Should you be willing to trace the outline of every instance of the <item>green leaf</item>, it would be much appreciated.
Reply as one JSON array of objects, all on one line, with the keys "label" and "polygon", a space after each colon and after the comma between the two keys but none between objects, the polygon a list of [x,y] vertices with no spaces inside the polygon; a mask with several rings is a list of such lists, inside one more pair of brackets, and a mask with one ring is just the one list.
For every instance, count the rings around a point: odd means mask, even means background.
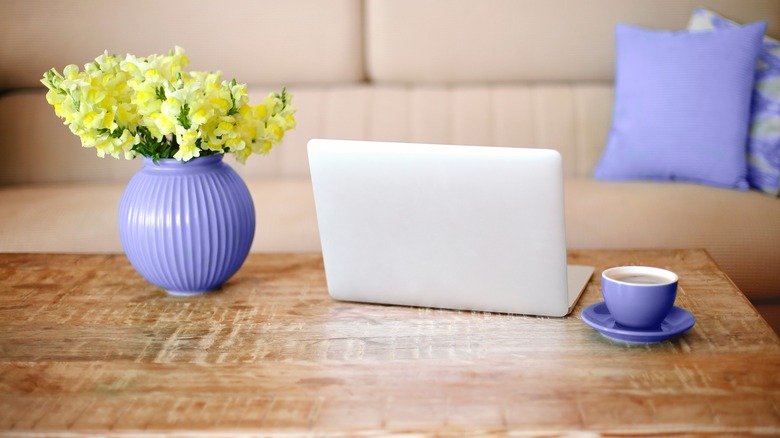
[{"label": "green leaf", "polygon": [[180,123],[183,128],[189,130],[191,126],[191,124],[188,118],[189,110],[190,110],[188,102],[183,105],[181,112],[177,118],[177,121]]},{"label": "green leaf", "polygon": [[231,89],[229,90],[230,94],[231,102],[231,107],[226,115],[231,116],[236,114],[239,112],[236,106],[235,98],[232,91],[232,87],[235,87],[237,83],[235,79],[236,78],[234,78],[231,83]]}]

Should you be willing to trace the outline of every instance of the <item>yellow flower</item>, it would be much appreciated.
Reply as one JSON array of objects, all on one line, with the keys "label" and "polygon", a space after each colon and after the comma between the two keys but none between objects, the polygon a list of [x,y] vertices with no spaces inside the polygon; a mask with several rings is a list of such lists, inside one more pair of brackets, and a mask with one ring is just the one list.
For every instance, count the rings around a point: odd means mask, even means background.
[{"label": "yellow flower", "polygon": [[253,153],[264,154],[269,152],[274,144],[282,141],[285,132],[295,127],[295,107],[291,105],[292,96],[283,89],[281,93],[270,93],[260,105],[250,106],[246,85],[232,81],[222,81],[220,72],[188,72],[183,69],[190,63],[182,48],[176,47],[165,56],[153,55],[143,58],[128,55],[121,57],[105,52],[84,66],[83,72],[75,65],[67,65],[60,74],[54,69],[47,71],[41,81],[48,89],[46,100],[71,131],[81,138],[82,146],[96,149],[98,156],[108,155],[130,159],[138,154],[158,158],[192,159],[205,151],[218,154],[231,153],[242,163]]},{"label": "yellow flower", "polygon": [[172,51],[170,51],[168,56],[158,58],[162,67],[161,71],[166,75],[166,78],[171,79],[175,78],[178,73],[182,72],[183,68],[189,64],[189,60],[184,53],[184,50],[180,47],[176,46]]},{"label": "yellow flower", "polygon": [[90,111],[83,115],[81,123],[88,129],[93,129],[97,130],[101,127],[103,123],[102,124],[103,117],[93,111]]},{"label": "yellow flower", "polygon": [[244,140],[239,137],[231,137],[225,142],[225,146],[229,152],[234,152],[245,149],[246,143]]},{"label": "yellow flower", "polygon": [[47,93],[46,96],[47,101],[50,105],[54,106],[56,114],[61,117],[62,117],[61,113],[62,111],[61,107],[64,101],[66,100],[67,96],[58,92],[55,90],[50,89]]},{"label": "yellow flower", "polygon": [[237,161],[243,164],[245,163],[247,159],[253,152],[252,150],[248,148],[244,148],[233,153]]},{"label": "yellow flower", "polygon": [[263,155],[269,154],[272,148],[273,144],[271,141],[264,140],[266,141],[260,141],[256,143],[258,145],[256,149],[256,153]]},{"label": "yellow flower", "polygon": [[163,101],[160,107],[160,113],[170,120],[174,125],[182,110],[182,102],[174,97],[170,97]]},{"label": "yellow flower", "polygon": [[216,96],[209,98],[208,103],[210,103],[213,109],[222,113],[227,114],[230,108],[230,101],[220,96]]},{"label": "yellow flower", "polygon": [[198,104],[202,106],[200,106],[191,108],[190,116],[192,123],[198,125],[202,125],[206,123],[209,118],[213,116],[213,111],[210,107],[204,106],[199,100]]},{"label": "yellow flower", "polygon": [[197,147],[197,142],[200,137],[198,131],[191,131],[193,130],[185,131],[182,127],[176,135],[178,145],[180,149],[182,148],[190,150]]},{"label": "yellow flower", "polygon": [[115,118],[117,123],[122,126],[129,127],[137,124],[138,114],[133,111],[134,109],[131,104],[127,103],[118,103],[116,106]]},{"label": "yellow flower", "polygon": [[126,159],[131,159],[135,157],[135,153],[132,148],[140,141],[139,135],[131,133],[128,129],[124,129],[120,137],[114,140],[116,150],[117,149],[122,150]]},{"label": "yellow flower", "polygon": [[73,64],[71,64],[66,66],[63,70],[63,76],[64,80],[69,81],[75,81],[79,76],[79,70],[77,66]]},{"label": "yellow flower", "polygon": [[159,112],[151,114],[149,118],[154,122],[154,126],[156,129],[155,137],[160,137],[169,135],[174,133],[176,127],[175,120],[176,119],[172,120],[165,115]]},{"label": "yellow flower", "polygon": [[259,104],[253,108],[254,116],[258,119],[262,120],[266,120],[267,116],[268,113],[267,108],[264,104]]},{"label": "yellow flower", "polygon": [[103,136],[95,141],[93,145],[97,151],[97,155],[101,158],[105,157],[107,153],[115,157],[118,157],[118,154],[115,155],[114,147],[113,143],[107,136]]},{"label": "yellow flower", "polygon": [[149,62],[148,64],[144,58],[138,58],[133,55],[128,54],[125,59],[120,62],[120,69],[129,74],[133,78],[140,81],[144,78],[146,72],[150,67]]},{"label": "yellow flower", "polygon": [[178,151],[174,154],[173,158],[174,158],[180,161],[188,161],[193,158],[200,156],[200,150],[194,144],[188,145],[180,145]]},{"label": "yellow flower", "polygon": [[162,75],[158,70],[154,68],[150,68],[145,72],[143,81],[148,84],[153,86],[156,85],[161,84],[165,81]]},{"label": "yellow flower", "polygon": [[228,117],[224,117],[222,121],[221,120],[214,132],[217,136],[229,135],[233,128],[233,124],[231,122]]}]

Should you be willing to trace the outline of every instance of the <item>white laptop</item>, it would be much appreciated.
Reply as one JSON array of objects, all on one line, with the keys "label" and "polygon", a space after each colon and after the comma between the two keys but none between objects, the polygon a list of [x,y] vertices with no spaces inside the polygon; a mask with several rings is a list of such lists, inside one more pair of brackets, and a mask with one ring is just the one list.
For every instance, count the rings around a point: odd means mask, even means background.
[{"label": "white laptop", "polygon": [[308,154],[328,289],[332,298],[348,301],[563,317],[570,313],[593,272],[593,267],[567,265],[561,155],[555,150],[313,139],[308,144]]}]

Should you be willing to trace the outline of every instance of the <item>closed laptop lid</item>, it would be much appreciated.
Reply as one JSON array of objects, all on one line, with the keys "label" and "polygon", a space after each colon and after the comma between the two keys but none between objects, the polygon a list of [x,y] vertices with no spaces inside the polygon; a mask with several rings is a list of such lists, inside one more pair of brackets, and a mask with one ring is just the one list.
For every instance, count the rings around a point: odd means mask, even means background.
[{"label": "closed laptop lid", "polygon": [[313,139],[307,146],[328,289],[332,297],[341,300],[553,316],[562,316],[571,311],[567,283],[562,167],[560,154],[555,150]]}]

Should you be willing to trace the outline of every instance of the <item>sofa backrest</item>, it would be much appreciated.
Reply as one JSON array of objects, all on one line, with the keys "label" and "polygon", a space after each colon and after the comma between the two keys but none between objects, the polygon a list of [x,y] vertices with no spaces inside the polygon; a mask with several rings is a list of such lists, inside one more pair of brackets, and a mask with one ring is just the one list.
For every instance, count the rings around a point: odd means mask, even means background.
[{"label": "sofa backrest", "polygon": [[0,184],[125,180],[139,167],[139,163],[95,158],[94,151],[81,149],[77,138],[56,118],[38,81],[46,69],[85,64],[104,51],[142,55],[166,52],[176,45],[186,48],[193,69],[223,71],[225,77],[249,83],[251,103],[284,84],[295,94],[299,126],[267,157],[252,157],[246,166],[234,166],[247,177],[308,176],[305,145],[309,138],[322,137],[556,148],[564,154],[565,172],[570,175],[589,175],[603,148],[611,118],[614,59],[614,25],[619,22],[663,29],[683,29],[695,7],[704,6],[738,22],[768,20],[768,35],[780,38],[780,0],[327,0],[264,1],[234,0],[217,4],[200,0],[118,2],[12,0],[4,2],[0,23],[0,129]]},{"label": "sofa backrest", "polygon": [[684,29],[693,10],[698,7],[706,7],[739,22],[745,23],[763,19],[769,22],[768,34],[780,35],[780,2],[759,0],[532,0],[366,0],[366,71],[373,82],[451,84],[475,83],[562,82],[574,83],[611,81],[614,76],[614,27],[616,23],[625,23],[657,29]]},{"label": "sofa backrest", "polygon": [[[44,1],[3,0],[0,36],[0,89],[40,87],[39,81],[44,71],[54,67],[61,71],[68,63],[82,66],[107,50],[111,53],[143,56],[154,53],[165,54],[176,45],[186,48],[192,70],[221,70],[227,78],[235,77],[246,83],[340,83],[364,80],[362,53],[362,8],[359,0],[312,0],[278,1],[233,0],[222,2],[198,0],[118,0],[96,1],[92,0]],[[316,74],[310,68],[316,64]]]}]

